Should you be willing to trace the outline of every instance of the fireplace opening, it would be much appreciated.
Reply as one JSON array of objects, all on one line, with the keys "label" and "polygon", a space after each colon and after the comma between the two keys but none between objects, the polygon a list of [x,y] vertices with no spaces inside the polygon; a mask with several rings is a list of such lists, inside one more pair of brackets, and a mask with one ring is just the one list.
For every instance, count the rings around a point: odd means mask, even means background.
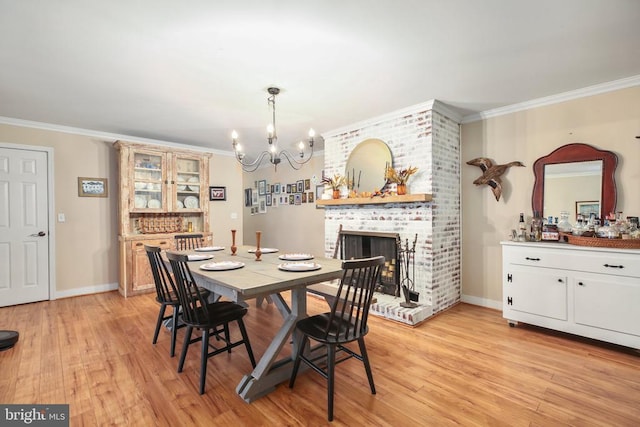
[{"label": "fireplace opening", "polygon": [[381,255],[385,257],[385,265],[382,271],[380,282],[376,287],[376,291],[389,295],[400,296],[400,274],[397,245],[399,237],[398,233],[367,232],[357,231],[341,230],[339,239],[341,259],[344,260],[373,257]]}]

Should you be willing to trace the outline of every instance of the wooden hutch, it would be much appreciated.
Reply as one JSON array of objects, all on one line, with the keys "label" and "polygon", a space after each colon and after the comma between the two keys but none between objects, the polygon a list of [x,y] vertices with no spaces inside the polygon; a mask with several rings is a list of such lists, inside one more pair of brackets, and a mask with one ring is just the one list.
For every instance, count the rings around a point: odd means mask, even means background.
[{"label": "wooden hutch", "polygon": [[205,237],[206,242],[211,242],[212,238],[209,227],[209,207],[208,198],[210,154],[192,151],[178,150],[166,147],[118,141],[113,145],[119,150],[119,235],[120,257],[119,292],[125,297],[154,291],[154,283],[144,245],[154,245],[166,249],[174,249],[174,236],[185,232],[202,233]]}]

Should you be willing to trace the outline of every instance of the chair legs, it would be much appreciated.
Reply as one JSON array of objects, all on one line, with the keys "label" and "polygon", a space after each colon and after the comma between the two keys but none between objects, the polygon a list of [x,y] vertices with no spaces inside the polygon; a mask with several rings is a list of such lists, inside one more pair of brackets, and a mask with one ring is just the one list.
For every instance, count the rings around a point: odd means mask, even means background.
[{"label": "chair legs", "polygon": [[[360,357],[348,349],[340,345],[330,344],[325,344],[326,350],[326,372],[303,355],[310,340],[308,336],[304,335],[296,356],[295,357],[289,384],[289,388],[293,388],[302,360],[320,374],[327,380],[327,407],[328,421],[333,421],[336,357],[337,351],[342,350],[346,351],[363,362],[372,394],[376,394],[375,386],[364,339],[364,337],[358,338],[358,343],[360,351]],[[341,361],[347,360],[343,358]]]},{"label": "chair legs", "polygon": [[156,344],[163,321],[170,319],[172,319],[171,342],[170,356],[173,357],[175,356],[175,350],[177,334],[177,331],[179,323],[179,311],[178,307],[172,306],[173,312],[171,316],[165,316],[166,310],[168,304],[161,304],[157,320],[152,343]]},{"label": "chair legs", "polygon": [[358,339],[360,351],[363,363],[364,364],[370,387],[371,393],[376,394],[375,386],[371,369],[364,339],[364,336]]},{"label": "chair legs", "polygon": [[166,305],[162,304],[160,308],[157,320],[156,326],[152,343],[156,345],[161,326],[164,319],[164,317],[166,309]]},{"label": "chair legs", "polygon": [[[177,372],[182,372],[189,345],[197,341],[201,341],[199,393],[204,394],[205,388],[208,358],[224,351],[231,353],[232,348],[239,345],[244,344],[253,369],[257,366],[245,326],[242,319],[238,319],[237,322],[242,336],[242,340],[234,343],[231,340],[228,323],[224,323],[221,330],[216,328],[208,329],[202,329],[202,337],[191,340],[193,330],[193,326],[187,326]],[[209,353],[209,341],[212,334],[216,336],[222,331],[224,335],[223,340],[226,346]]]}]

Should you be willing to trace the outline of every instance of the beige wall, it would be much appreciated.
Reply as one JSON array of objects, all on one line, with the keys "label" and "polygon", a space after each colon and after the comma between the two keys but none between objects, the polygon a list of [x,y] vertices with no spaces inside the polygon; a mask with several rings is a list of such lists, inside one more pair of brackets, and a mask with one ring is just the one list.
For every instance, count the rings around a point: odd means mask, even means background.
[{"label": "beige wall", "polygon": [[[55,222],[56,290],[63,295],[90,292],[94,289],[117,285],[119,264],[117,211],[118,199],[117,152],[111,143],[92,137],[54,131],[0,124],[0,142],[6,143],[50,147],[54,149],[54,209],[56,213],[65,213],[66,223]],[[210,165],[210,185],[227,186],[227,202],[210,202],[211,226],[216,244],[229,245],[232,238],[226,236],[228,230],[234,227],[242,228],[242,171],[230,161],[231,157],[213,155]],[[109,198],[82,198],[77,196],[77,180],[79,176],[90,177],[107,177]],[[230,215],[235,212],[239,218],[233,221]]]},{"label": "beige wall", "polygon": [[[282,250],[300,252],[308,252],[318,256],[324,255],[324,210],[316,208],[315,203],[307,203],[295,206],[285,205],[275,208],[267,207],[267,214],[251,215],[250,208],[244,208],[244,228],[245,234],[244,243],[248,245],[255,245],[255,231],[262,231],[262,247],[275,247]],[[310,179],[315,175],[319,183],[324,165],[324,155],[315,155],[310,162],[297,171],[293,169],[285,162],[280,164],[276,173],[273,167],[265,167],[251,173],[244,173],[245,188],[253,187],[255,181],[265,179],[269,183],[293,184],[299,180]],[[315,186],[312,182],[310,191],[315,191]]]},{"label": "beige wall", "polygon": [[[462,125],[462,169],[463,260],[462,285],[463,300],[500,308],[502,299],[501,250],[500,241],[505,240],[510,229],[515,228],[519,212],[525,212],[531,217],[531,198],[534,177],[532,167],[535,160],[568,143],[580,142],[617,153],[619,161],[616,176],[618,195],[617,209],[628,215],[640,215],[640,141],[634,137],[640,134],[640,86],[537,108]],[[480,168],[464,164],[475,157],[488,157],[499,163],[521,160],[527,167],[512,167],[503,177],[504,192],[501,200],[497,203],[488,187],[477,187],[471,182],[481,174]]]}]

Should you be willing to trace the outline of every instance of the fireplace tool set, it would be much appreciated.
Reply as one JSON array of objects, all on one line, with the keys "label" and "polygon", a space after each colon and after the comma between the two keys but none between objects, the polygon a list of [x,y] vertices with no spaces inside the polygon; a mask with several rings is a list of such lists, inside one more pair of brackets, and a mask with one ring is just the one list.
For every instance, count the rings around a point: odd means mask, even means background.
[{"label": "fireplace tool set", "polygon": [[419,297],[419,293],[415,291],[414,283],[415,273],[415,249],[418,235],[416,234],[411,249],[409,246],[409,242],[408,238],[403,248],[401,238],[397,238],[397,247],[398,257],[400,264],[401,287],[404,295],[405,301],[400,303],[401,306],[405,308],[414,308],[418,306],[414,301],[418,301]]}]

